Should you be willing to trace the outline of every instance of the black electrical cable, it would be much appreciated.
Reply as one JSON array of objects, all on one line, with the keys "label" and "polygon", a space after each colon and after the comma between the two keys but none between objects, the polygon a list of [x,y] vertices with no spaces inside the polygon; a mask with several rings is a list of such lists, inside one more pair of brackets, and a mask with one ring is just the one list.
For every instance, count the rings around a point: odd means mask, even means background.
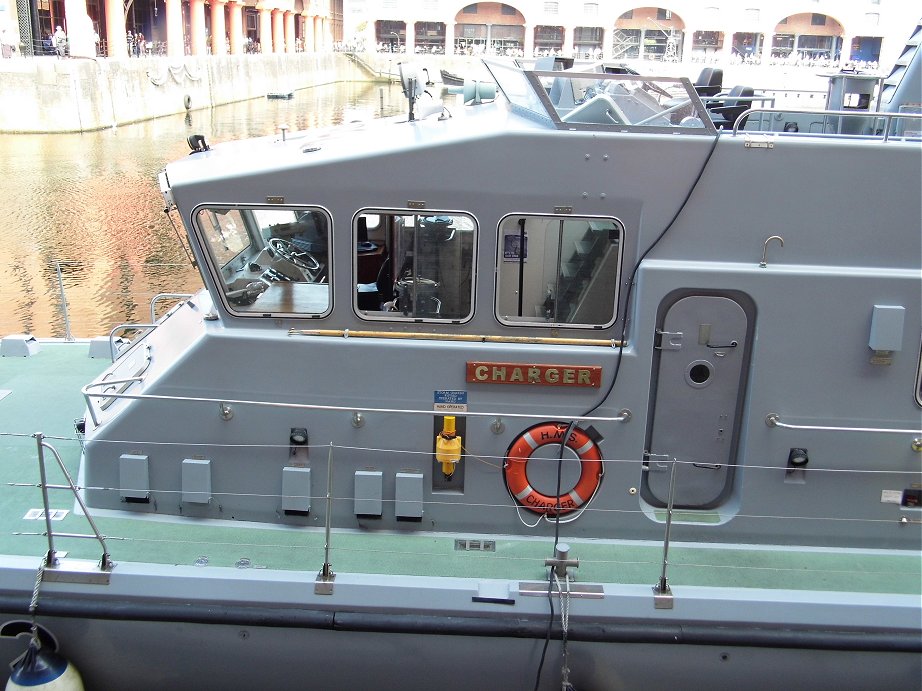
[{"label": "black electrical cable", "polygon": [[699,183],[712,158],[719,140],[721,129],[715,136],[707,155],[696,177],[682,202],[671,219],[649,247],[644,251],[635,264],[630,276],[625,303],[625,310],[619,342],[617,363],[610,384],[605,392],[594,406],[584,413],[584,416],[589,416],[599,408],[608,398],[612,392],[620,372],[626,338],[631,302],[636,275],[642,262],[659,243],[673,226],[687,205]]},{"label": "black electrical cable", "polygon": [[[562,478],[562,463],[566,443],[576,426],[578,420],[571,420],[561,441],[558,457],[556,485],[555,526],[553,548],[556,557],[556,548],[559,541],[560,511],[561,507],[560,501]],[[538,690],[541,675],[550,639],[554,618],[554,610],[552,592],[554,570],[552,566],[548,572],[548,590],[547,594],[550,612],[541,656],[537,670],[534,689]]]},{"label": "black electrical cable", "polygon": [[[632,295],[637,272],[644,259],[658,245],[675,223],[687,205],[709,164],[715,151],[721,134],[717,132],[705,159],[685,197],[673,216],[660,233],[637,260],[631,273],[625,303],[625,309],[618,351],[618,358],[610,384],[604,394],[593,407],[584,413],[583,417],[591,415],[606,401],[612,392],[619,375],[622,362]],[[554,618],[554,611],[552,595],[553,569],[549,569],[548,599],[550,614],[544,643],[533,689],[538,690],[540,678],[548,647]],[[558,460],[557,477],[557,503],[555,509],[555,525],[554,546],[556,550],[559,538],[561,468],[564,450],[567,440],[576,424],[576,420],[572,420],[569,425],[562,443]]]}]

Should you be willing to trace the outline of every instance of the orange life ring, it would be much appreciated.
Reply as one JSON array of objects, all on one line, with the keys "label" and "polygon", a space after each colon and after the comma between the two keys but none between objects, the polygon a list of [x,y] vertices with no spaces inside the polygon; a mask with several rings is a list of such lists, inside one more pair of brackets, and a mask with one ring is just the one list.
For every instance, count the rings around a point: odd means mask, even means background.
[{"label": "orange life ring", "polygon": [[581,462],[581,471],[578,481],[572,490],[558,497],[545,495],[534,490],[529,483],[527,476],[527,462],[536,449],[548,444],[560,444],[569,424],[558,422],[540,424],[526,430],[515,439],[508,450],[504,465],[504,477],[509,491],[522,506],[536,513],[554,516],[558,514],[557,507],[559,502],[559,515],[573,512],[592,498],[599,488],[604,472],[600,449],[582,429],[574,428],[564,444],[577,454]]}]

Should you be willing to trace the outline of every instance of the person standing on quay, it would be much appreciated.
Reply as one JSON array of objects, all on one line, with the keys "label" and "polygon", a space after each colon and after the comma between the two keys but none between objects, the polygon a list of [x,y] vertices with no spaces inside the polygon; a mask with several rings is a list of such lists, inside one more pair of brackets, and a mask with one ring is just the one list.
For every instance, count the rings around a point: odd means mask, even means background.
[{"label": "person standing on quay", "polygon": [[3,58],[11,58],[15,51],[15,47],[13,43],[13,39],[6,27],[3,27],[0,31],[0,52]]},{"label": "person standing on quay", "polygon": [[56,29],[53,35],[53,41],[56,53],[57,53],[58,57],[63,57],[66,55],[67,41],[67,37],[60,24]]}]

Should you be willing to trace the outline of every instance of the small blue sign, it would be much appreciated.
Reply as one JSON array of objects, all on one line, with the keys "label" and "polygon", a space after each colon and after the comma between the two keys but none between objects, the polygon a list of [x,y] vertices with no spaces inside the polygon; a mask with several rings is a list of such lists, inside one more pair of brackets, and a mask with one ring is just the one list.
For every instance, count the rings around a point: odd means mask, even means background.
[{"label": "small blue sign", "polygon": [[436,390],[434,393],[434,403],[437,404],[466,405],[468,402],[468,391],[440,390]]}]

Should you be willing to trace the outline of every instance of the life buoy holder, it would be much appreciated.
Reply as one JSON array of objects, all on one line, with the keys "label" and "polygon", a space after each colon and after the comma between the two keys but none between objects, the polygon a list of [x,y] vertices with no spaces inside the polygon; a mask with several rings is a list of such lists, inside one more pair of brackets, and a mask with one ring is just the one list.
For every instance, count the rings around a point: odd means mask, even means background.
[{"label": "life buoy holder", "polygon": [[505,458],[503,472],[507,487],[517,502],[530,511],[548,516],[563,515],[575,511],[589,501],[599,489],[604,472],[600,449],[584,430],[574,426],[564,444],[580,458],[581,472],[575,486],[569,491],[559,496],[549,496],[536,491],[529,483],[527,475],[527,465],[531,456],[538,448],[550,444],[559,445],[567,431],[569,424],[560,422],[538,424],[524,431],[512,442]]}]

